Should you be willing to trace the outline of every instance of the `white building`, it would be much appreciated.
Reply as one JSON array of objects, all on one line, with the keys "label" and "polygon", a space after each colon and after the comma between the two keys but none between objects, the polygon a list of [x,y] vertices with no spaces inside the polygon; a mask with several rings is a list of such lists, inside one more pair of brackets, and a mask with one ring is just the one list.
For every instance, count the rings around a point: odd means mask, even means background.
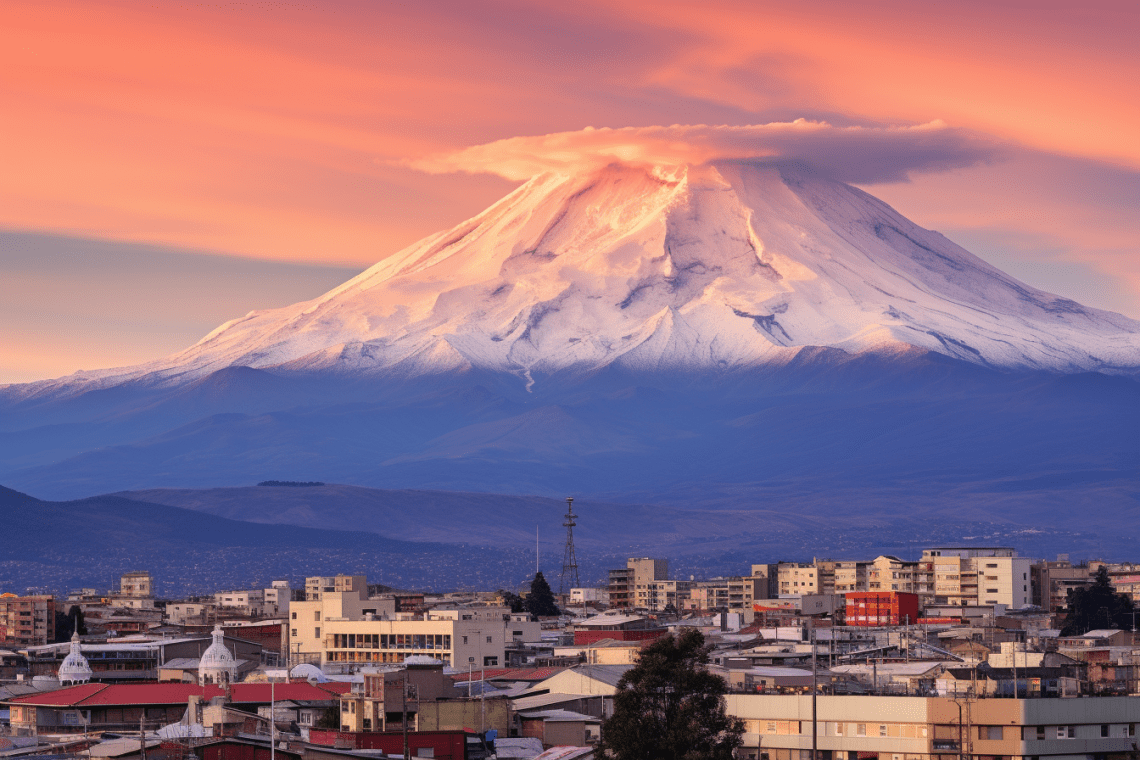
[{"label": "white building", "polygon": [[1031,569],[1033,561],[1029,558],[1018,557],[1014,549],[1006,547],[937,547],[924,550],[921,562],[933,564],[933,603],[965,606],[1003,604],[1010,609],[1018,609],[1032,603]]}]

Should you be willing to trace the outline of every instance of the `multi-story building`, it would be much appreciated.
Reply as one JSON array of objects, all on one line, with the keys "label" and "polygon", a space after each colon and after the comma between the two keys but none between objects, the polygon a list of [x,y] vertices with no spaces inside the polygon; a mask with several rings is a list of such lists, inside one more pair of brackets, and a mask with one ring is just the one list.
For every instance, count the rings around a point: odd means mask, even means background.
[{"label": "multi-story building", "polygon": [[634,573],[630,567],[609,570],[607,593],[609,600],[609,606],[613,609],[628,609],[633,606],[632,595],[634,580]]},{"label": "multi-story building", "polygon": [[766,581],[765,595],[757,598],[776,598],[779,594],[778,564],[772,563],[764,564],[751,564],[751,577],[762,578]]},{"label": "multi-story building", "polygon": [[727,585],[727,609],[732,610],[752,610],[754,600],[768,598],[768,578],[759,576],[729,577]]},{"label": "multi-story building", "polygon": [[680,605],[680,609],[687,611],[708,611],[722,609],[728,607],[729,587],[729,580],[721,578],[712,580],[694,582]]},{"label": "multi-story building", "polygon": [[963,606],[1002,604],[1014,610],[1029,605],[1032,601],[1030,571],[1032,560],[1018,556],[1014,549],[1007,547],[936,547],[923,551],[923,561],[933,564],[934,586],[932,603],[937,604],[957,604]]},{"label": "multi-story building", "polygon": [[814,563],[798,563],[784,562],[778,564],[778,587],[780,596],[811,594],[819,593],[819,572]]},{"label": "multi-story building", "polygon": [[1124,594],[1130,597],[1135,605],[1140,605],[1140,565],[1133,563],[1119,563],[1107,565],[1107,570],[1110,582],[1118,593]]},{"label": "multi-story building", "polygon": [[[660,595],[655,583],[668,580],[668,560],[651,558],[630,558],[627,562],[627,566],[633,573],[632,583],[631,606],[640,609],[656,609],[651,604],[651,590],[653,599],[654,604],[660,596],[668,592],[663,588]],[[665,605],[661,605],[658,609],[663,609]],[[673,587],[674,596],[677,590]],[[654,588],[650,588],[653,583]]]},{"label": "multi-story building", "polygon": [[271,587],[263,590],[264,606],[264,614],[271,616],[288,615],[292,592],[288,580],[276,580],[271,583]]},{"label": "multi-story building", "polygon": [[920,585],[920,572],[919,563],[915,561],[907,561],[891,555],[881,555],[870,563],[868,570],[867,592],[891,592],[917,593]]},{"label": "multi-story building", "polygon": [[1048,612],[1056,612],[1066,606],[1068,593],[1071,589],[1084,587],[1092,583],[1092,570],[1087,564],[1073,566],[1066,556],[1062,555],[1056,561],[1043,561],[1032,564],[1030,568],[1031,603]]},{"label": "multi-story building", "polygon": [[335,576],[315,576],[306,578],[305,591],[305,601],[317,601],[324,593],[342,593],[347,592],[367,595],[367,583],[366,576],[360,575],[346,575],[342,574]]},{"label": "multi-story building", "polygon": [[639,604],[639,607],[651,612],[661,612],[671,608],[676,611],[680,610],[694,583],[690,581],[668,580],[647,581],[645,591],[646,595],[638,598],[644,600],[644,605]]},{"label": "multi-story building", "polygon": [[153,597],[153,580],[149,572],[142,571],[124,573],[120,578],[119,595],[130,597]]},{"label": "multi-story building", "polygon": [[867,591],[868,575],[870,563],[859,561],[836,561],[832,570],[833,580],[832,579],[833,592],[841,594],[858,591]]},{"label": "multi-story building", "polygon": [[0,645],[8,648],[17,647],[43,645],[54,640],[55,616],[55,604],[54,597],[50,595],[37,595],[21,597],[8,593],[0,594]]},{"label": "multi-story building", "polygon": [[[815,742],[821,757],[836,760],[875,758],[882,760],[959,760],[963,757],[1053,760],[1107,759],[1134,760],[1140,755],[1136,749],[1138,716],[1135,697],[1094,697],[1079,699],[956,699],[941,697],[871,696],[817,696]],[[745,720],[744,743],[736,756],[750,760],[798,760],[809,758],[812,747],[812,696],[733,694],[726,696],[728,713]]]},{"label": "multi-story building", "polygon": [[220,610],[229,610],[246,615],[259,616],[263,614],[265,603],[264,590],[258,589],[248,590],[217,592],[213,595],[215,606]]},{"label": "multi-story building", "polygon": [[361,619],[334,618],[325,620],[321,656],[321,663],[375,664],[384,663],[400,663],[414,655],[425,655],[439,659],[457,670],[504,666],[506,645],[538,640],[541,634],[540,625],[524,613],[512,613],[506,608],[464,608],[456,610],[434,610],[419,619],[377,619],[371,616]]}]

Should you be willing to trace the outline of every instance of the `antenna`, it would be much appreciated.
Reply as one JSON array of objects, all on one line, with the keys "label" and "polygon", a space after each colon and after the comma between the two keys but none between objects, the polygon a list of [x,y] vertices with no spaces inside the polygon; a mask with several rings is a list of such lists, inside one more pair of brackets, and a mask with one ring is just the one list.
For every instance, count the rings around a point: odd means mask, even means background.
[{"label": "antenna", "polygon": [[574,546],[573,533],[576,515],[572,511],[573,497],[567,497],[567,511],[563,525],[567,528],[567,534],[563,565],[560,580],[559,594],[564,593],[568,572],[572,583],[571,588],[580,587],[580,581]]},{"label": "antenna", "polygon": [[539,525],[536,524],[536,570],[535,574],[536,578],[540,570],[540,560],[539,537]]}]

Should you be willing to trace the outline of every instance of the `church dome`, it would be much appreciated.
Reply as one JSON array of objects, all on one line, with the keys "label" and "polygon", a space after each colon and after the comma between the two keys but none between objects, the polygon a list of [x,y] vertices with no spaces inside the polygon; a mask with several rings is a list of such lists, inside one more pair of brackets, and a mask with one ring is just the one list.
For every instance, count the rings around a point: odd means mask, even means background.
[{"label": "church dome", "polygon": [[200,685],[213,684],[224,684],[231,683],[236,679],[237,664],[236,660],[224,643],[224,635],[220,625],[216,625],[212,635],[213,641],[201,656],[199,663],[199,681]]},{"label": "church dome", "polygon": [[75,685],[89,682],[92,676],[92,670],[86,658],[82,655],[79,636],[77,632],[72,635],[70,652],[63,661],[58,672],[58,680],[63,685]]}]

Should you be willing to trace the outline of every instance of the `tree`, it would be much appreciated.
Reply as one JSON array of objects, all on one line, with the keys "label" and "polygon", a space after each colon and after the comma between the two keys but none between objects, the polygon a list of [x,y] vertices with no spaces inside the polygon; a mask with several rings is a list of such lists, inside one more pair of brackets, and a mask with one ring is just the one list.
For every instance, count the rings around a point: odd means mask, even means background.
[{"label": "tree", "polygon": [[638,664],[621,677],[614,698],[614,713],[603,724],[598,756],[609,756],[618,760],[731,760],[735,749],[741,746],[744,727],[741,720],[727,714],[724,696],[727,691],[725,679],[706,670],[711,646],[705,646],[703,634],[691,628],[678,636],[664,636],[643,650]]},{"label": "tree", "polygon": [[70,639],[73,633],[78,632],[81,636],[87,634],[84,615],[81,608],[77,605],[72,605],[66,614],[60,610],[56,610],[55,617],[55,641],[66,641]]},{"label": "tree", "polygon": [[1095,629],[1130,629],[1132,624],[1133,606],[1131,599],[1127,595],[1116,592],[1111,583],[1105,566],[1101,565],[1096,574],[1093,584],[1083,588],[1069,589],[1067,599],[1067,614],[1061,633],[1064,636],[1080,635]]},{"label": "tree", "polygon": [[551,588],[541,572],[537,572],[535,577],[531,583],[530,592],[526,598],[525,603],[525,610],[536,617],[557,616],[561,613],[555,601]]}]

